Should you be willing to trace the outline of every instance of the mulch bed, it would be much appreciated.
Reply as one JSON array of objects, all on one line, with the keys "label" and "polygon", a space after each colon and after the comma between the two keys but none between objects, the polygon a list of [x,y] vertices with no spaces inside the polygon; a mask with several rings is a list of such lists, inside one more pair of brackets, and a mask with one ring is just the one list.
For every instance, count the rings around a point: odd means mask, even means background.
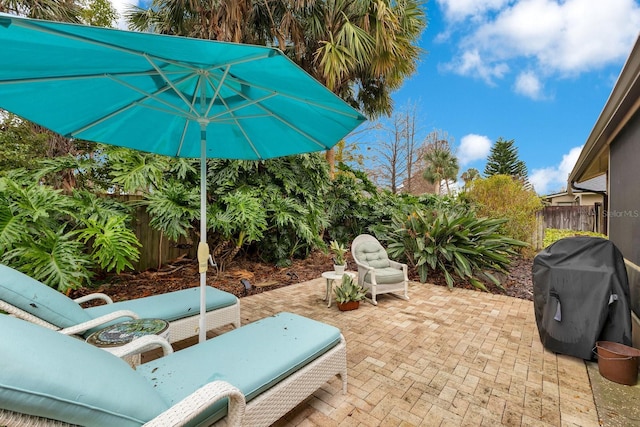
[{"label": "mulch bed", "polygon": [[[321,272],[333,270],[331,255],[317,251],[304,260],[294,260],[289,267],[279,267],[241,257],[236,259],[227,266],[224,271],[218,271],[210,267],[207,276],[207,284],[238,296],[242,297],[321,277]],[[158,270],[149,270],[138,273],[123,273],[102,278],[95,287],[78,289],[71,292],[70,297],[74,298],[94,292],[102,292],[108,295],[115,301],[132,299],[199,286],[199,277],[196,260],[183,258],[169,263]],[[488,290],[493,293],[505,294],[513,297],[533,300],[533,290],[531,276],[532,259],[517,258],[513,260],[509,275],[501,277],[505,291],[487,283]],[[442,276],[434,275],[428,278],[429,283],[447,286]],[[355,264],[348,252],[347,261],[349,269],[355,270]],[[246,290],[240,279],[246,279],[251,285],[250,289]],[[410,273],[410,280],[420,281],[416,273]],[[457,287],[473,288],[467,283],[456,283]]]}]

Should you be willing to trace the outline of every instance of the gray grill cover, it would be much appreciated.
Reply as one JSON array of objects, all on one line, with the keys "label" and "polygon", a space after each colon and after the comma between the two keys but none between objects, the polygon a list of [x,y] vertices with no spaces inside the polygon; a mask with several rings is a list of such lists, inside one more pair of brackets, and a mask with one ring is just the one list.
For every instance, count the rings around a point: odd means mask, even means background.
[{"label": "gray grill cover", "polygon": [[613,243],[605,239],[594,237],[579,236],[559,240],[536,255],[533,264],[534,311],[540,338],[544,347],[551,351],[587,359],[593,359],[592,350],[598,340],[616,342],[631,346],[631,318],[629,304],[629,286],[623,256]]}]

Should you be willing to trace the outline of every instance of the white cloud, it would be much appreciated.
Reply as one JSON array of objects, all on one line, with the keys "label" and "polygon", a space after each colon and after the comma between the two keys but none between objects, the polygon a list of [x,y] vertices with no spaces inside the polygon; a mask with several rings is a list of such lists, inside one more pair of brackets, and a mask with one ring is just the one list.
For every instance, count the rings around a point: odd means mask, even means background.
[{"label": "white cloud", "polygon": [[490,62],[484,60],[478,50],[471,50],[465,52],[456,60],[448,64],[444,65],[444,69],[449,70],[461,75],[474,75],[484,80],[487,84],[494,85],[494,79],[502,79],[509,70],[509,68],[506,64],[502,63],[491,64]]},{"label": "white cloud", "polygon": [[481,16],[482,15],[489,11],[498,10],[508,3],[508,0],[437,0],[437,2],[444,11],[447,19],[454,21],[463,20],[469,17]]},{"label": "white cloud", "polygon": [[543,98],[543,85],[535,72],[531,71],[526,71],[520,73],[516,79],[514,87],[515,92],[535,100]]},{"label": "white cloud", "polygon": [[[521,0],[517,1],[483,0],[476,2],[472,0],[437,0],[451,24],[445,31],[460,37],[458,56],[449,64],[468,64],[464,67],[448,66],[451,70],[463,75],[478,76],[486,80],[486,71],[498,67],[515,70],[519,67],[535,71],[540,78],[572,76],[602,67],[626,57],[637,36],[640,25],[640,5],[635,0],[612,0],[604,1],[582,0]],[[456,19],[471,19],[475,24],[461,25]],[[473,63],[468,60],[469,55],[483,60]],[[503,77],[495,73],[496,78]]]},{"label": "white cloud", "polygon": [[469,134],[462,138],[457,151],[457,156],[461,167],[474,161],[483,159],[487,157],[490,151],[491,145],[491,140],[485,136],[473,134]]},{"label": "white cloud", "polygon": [[572,170],[582,150],[582,145],[571,149],[567,154],[563,155],[562,160],[559,165],[533,170],[529,177],[529,180],[538,194],[546,194],[564,189],[566,189],[568,176]]}]

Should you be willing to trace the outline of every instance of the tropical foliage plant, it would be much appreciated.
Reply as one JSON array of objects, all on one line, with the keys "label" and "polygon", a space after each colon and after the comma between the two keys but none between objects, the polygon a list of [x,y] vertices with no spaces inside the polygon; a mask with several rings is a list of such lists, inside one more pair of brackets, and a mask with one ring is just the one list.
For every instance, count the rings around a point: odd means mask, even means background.
[{"label": "tropical foliage plant", "polygon": [[514,249],[527,243],[502,236],[499,231],[500,227],[506,220],[500,219],[476,218],[472,211],[461,208],[451,209],[424,209],[395,219],[390,231],[385,237],[388,242],[388,252],[390,257],[405,260],[413,268],[417,269],[421,281],[426,282],[429,270],[443,274],[448,286],[453,287],[455,279],[467,281],[477,288],[487,290],[480,278],[485,278],[501,287],[499,280],[491,272],[506,272],[510,263],[510,256],[517,254]]},{"label": "tropical foliage plant", "polygon": [[365,297],[365,290],[353,280],[353,278],[347,274],[344,274],[341,283],[337,286],[334,289],[335,298],[336,302],[340,304],[353,301],[362,301]]},{"label": "tropical foliage plant", "polygon": [[333,239],[330,243],[330,249],[334,256],[333,260],[335,265],[341,266],[346,264],[346,260],[345,255],[347,251],[344,245]]},{"label": "tropical foliage plant", "polygon": [[32,179],[8,177],[0,177],[0,261],[28,274],[32,277],[64,292],[90,283],[93,272],[101,268],[107,271],[119,272],[126,268],[133,268],[132,263],[139,258],[139,244],[128,224],[131,218],[124,205],[105,198],[100,198],[86,191],[77,191],[69,194],[38,183]]}]

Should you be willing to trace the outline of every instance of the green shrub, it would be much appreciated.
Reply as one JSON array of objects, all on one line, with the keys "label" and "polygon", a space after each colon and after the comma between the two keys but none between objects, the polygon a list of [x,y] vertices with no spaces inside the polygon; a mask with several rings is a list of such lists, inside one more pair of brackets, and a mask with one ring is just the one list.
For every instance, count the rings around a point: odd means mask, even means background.
[{"label": "green shrub", "polygon": [[454,282],[452,273],[460,279],[467,280],[475,287],[486,290],[485,285],[477,278],[482,275],[500,287],[500,282],[491,272],[506,272],[510,262],[510,256],[516,254],[514,248],[525,246],[526,243],[503,236],[499,232],[500,227],[505,223],[505,219],[476,218],[474,214],[464,209],[448,209],[417,211],[403,218],[397,218],[394,222],[392,231],[387,235],[389,256],[393,258],[406,260],[411,267],[416,269],[422,282],[426,281],[429,270],[439,271],[444,275],[447,285],[452,289]]},{"label": "green shrub", "polygon": [[578,235],[583,236],[591,236],[595,237],[608,238],[607,236],[599,233],[586,231],[577,231],[564,229],[560,229],[546,228],[544,234],[543,245],[545,248],[557,241],[563,238],[570,237]]},{"label": "green shrub", "polygon": [[506,175],[495,175],[488,178],[474,180],[467,196],[475,205],[478,216],[482,217],[507,219],[500,227],[501,233],[511,238],[523,241],[529,241],[535,229],[535,213],[543,207],[540,199],[533,189],[529,188],[521,181]]}]

